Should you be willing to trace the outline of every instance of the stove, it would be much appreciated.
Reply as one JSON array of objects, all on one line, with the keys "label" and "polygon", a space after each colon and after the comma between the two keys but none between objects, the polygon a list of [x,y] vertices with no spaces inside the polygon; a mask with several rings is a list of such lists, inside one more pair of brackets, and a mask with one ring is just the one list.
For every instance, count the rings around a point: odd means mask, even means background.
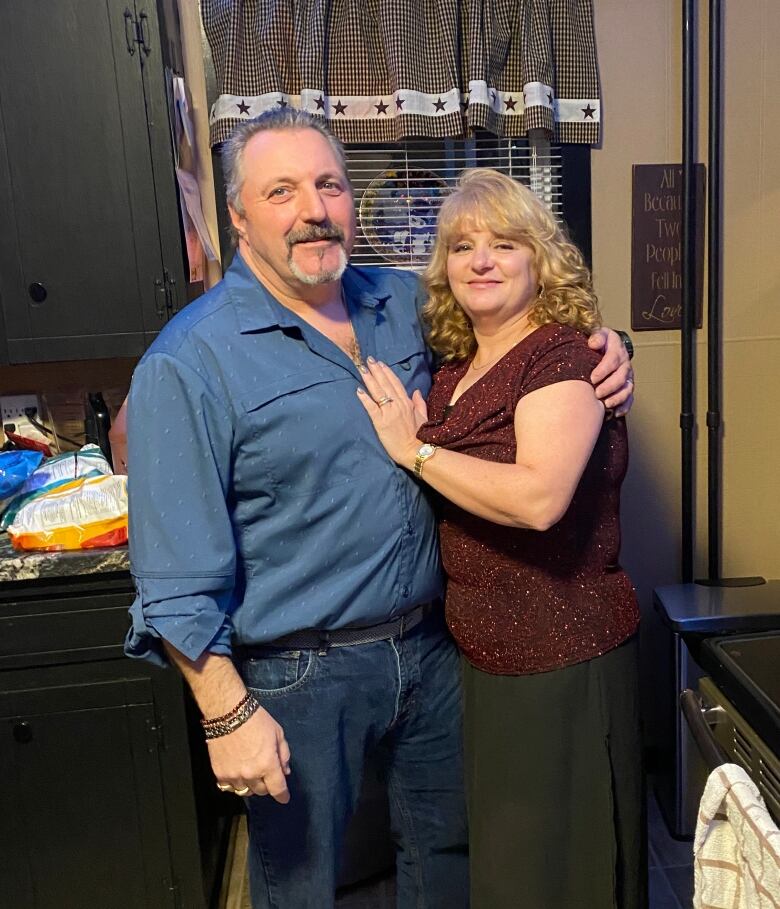
[{"label": "stove", "polygon": [[714,638],[704,641],[700,653],[700,664],[709,676],[699,681],[699,692],[703,709],[717,717],[713,730],[714,737],[725,751],[729,760],[743,767],[757,785],[773,818],[780,824],[780,632],[776,632]]},{"label": "stove", "polygon": [[695,690],[700,678],[707,673],[701,663],[705,641],[727,635],[746,635],[760,632],[775,633],[780,629],[780,580],[771,580],[762,585],[749,587],[713,587],[695,584],[681,584],[658,587],[654,592],[654,606],[660,618],[664,645],[659,654],[658,676],[659,682],[657,705],[665,748],[659,756],[655,787],[661,809],[670,832],[677,838],[692,838],[695,830],[699,801],[709,771],[701,757],[679,707],[679,695],[685,689]]}]

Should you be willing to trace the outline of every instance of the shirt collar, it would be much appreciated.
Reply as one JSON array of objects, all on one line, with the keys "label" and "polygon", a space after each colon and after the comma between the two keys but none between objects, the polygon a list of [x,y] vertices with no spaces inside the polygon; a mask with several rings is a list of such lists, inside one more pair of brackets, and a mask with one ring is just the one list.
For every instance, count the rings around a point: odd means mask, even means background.
[{"label": "shirt collar", "polygon": [[[223,279],[234,302],[241,333],[267,330],[272,328],[298,325],[291,312],[273,296],[254,274],[237,250]],[[359,270],[348,266],[342,279],[346,298],[374,311],[380,310],[390,298],[390,294],[376,294],[377,287]]]},{"label": "shirt collar", "polygon": [[288,326],[293,324],[290,311],[280,303],[255,275],[243,259],[237,249],[223,280],[234,304],[241,334],[266,330],[270,328]]}]

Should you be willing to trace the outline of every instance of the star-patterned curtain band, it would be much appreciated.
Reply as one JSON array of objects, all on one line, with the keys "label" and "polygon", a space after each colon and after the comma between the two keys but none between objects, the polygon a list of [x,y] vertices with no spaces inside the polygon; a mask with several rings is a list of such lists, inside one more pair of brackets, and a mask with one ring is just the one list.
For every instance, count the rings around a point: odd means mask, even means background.
[{"label": "star-patterned curtain band", "polygon": [[465,136],[482,127],[500,136],[522,136],[531,128],[543,128],[559,142],[598,142],[601,106],[590,0],[302,0],[201,0],[201,10],[221,91],[211,111],[211,144],[223,142],[237,121],[290,105],[323,116],[337,135],[346,142],[390,142],[412,136]]}]

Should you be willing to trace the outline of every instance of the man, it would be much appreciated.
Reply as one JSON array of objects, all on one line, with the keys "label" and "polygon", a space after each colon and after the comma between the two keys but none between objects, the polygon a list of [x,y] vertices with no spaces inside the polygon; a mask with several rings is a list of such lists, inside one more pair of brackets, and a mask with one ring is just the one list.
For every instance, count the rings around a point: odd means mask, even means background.
[{"label": "man", "polygon": [[[332,906],[342,836],[358,795],[366,753],[375,752],[386,770],[398,857],[399,905],[453,908],[467,903],[466,823],[462,789],[458,658],[436,605],[441,585],[434,517],[420,485],[387,458],[355,393],[366,357],[391,365],[410,390],[429,391],[429,362],[416,312],[423,299],[416,276],[396,270],[347,268],[355,233],[354,204],[342,149],[316,118],[297,111],[278,111],[239,125],[224,151],[227,197],[239,251],[221,283],[173,319],[143,358],[134,376],[130,400],[129,452],[132,564],[138,591],[126,650],[131,656],[168,657],[181,669],[205,718],[210,758],[219,787],[247,796],[253,906],[291,908]],[[627,364],[611,380],[622,391],[606,405],[625,404]]]}]

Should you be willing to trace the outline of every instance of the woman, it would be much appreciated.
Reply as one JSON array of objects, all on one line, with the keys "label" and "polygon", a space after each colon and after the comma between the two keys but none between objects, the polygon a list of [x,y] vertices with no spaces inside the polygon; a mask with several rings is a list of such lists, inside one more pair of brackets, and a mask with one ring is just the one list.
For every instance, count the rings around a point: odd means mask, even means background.
[{"label": "woman", "polygon": [[645,904],[642,776],[639,739],[635,633],[639,615],[631,583],[619,565],[619,492],[628,460],[625,422],[608,417],[588,378],[599,357],[587,347],[587,334],[600,324],[597,303],[579,251],[567,241],[548,210],[529,190],[494,170],[468,170],[442,206],[433,258],[427,271],[429,342],[442,361],[426,406],[418,392],[411,401],[397,377],[383,364],[370,362],[360,396],[389,455],[441,494],[441,550],[448,578],[447,621],[464,654],[465,730],[472,866],[472,905],[477,909],[609,909],[632,909]]}]

